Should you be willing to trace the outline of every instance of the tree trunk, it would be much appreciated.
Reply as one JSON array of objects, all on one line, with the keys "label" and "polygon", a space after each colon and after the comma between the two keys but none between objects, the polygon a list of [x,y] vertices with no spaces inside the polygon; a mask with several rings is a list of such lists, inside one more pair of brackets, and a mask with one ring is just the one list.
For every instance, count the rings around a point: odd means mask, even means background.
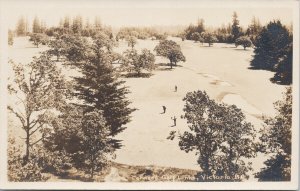
[{"label": "tree trunk", "polygon": [[26,144],[26,153],[24,157],[24,163],[26,164],[28,162],[30,153],[29,149],[30,145],[30,132],[28,131],[30,131],[29,127],[30,129],[29,122],[29,117],[27,117],[26,126],[26,142],[25,140]]},{"label": "tree trunk", "polygon": [[232,170],[233,172],[232,166],[232,162],[231,164],[232,160],[232,146],[229,142],[230,146],[229,153],[228,162],[229,172],[229,176],[232,176],[233,175]]}]

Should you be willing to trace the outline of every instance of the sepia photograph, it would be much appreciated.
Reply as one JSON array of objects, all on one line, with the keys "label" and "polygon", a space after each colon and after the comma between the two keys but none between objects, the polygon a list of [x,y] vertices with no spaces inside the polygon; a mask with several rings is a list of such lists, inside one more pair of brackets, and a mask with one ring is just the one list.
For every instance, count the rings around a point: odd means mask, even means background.
[{"label": "sepia photograph", "polygon": [[1,101],[0,160],[0,189],[201,189],[298,189],[299,121],[299,0],[273,1],[228,0],[224,1],[132,0],[74,0],[24,0],[0,0],[1,61],[0,66]]}]

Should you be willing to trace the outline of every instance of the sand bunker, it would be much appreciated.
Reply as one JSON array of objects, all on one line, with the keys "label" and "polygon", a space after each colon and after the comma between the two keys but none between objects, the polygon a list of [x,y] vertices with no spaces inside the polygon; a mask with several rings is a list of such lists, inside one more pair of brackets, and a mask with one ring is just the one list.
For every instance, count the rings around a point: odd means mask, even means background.
[{"label": "sand bunker", "polygon": [[235,105],[240,108],[246,112],[250,114],[257,115],[262,115],[262,112],[249,103],[241,96],[237,94],[227,94],[223,97],[222,102],[223,102],[227,104]]},{"label": "sand bunker", "polygon": [[206,78],[208,78],[212,80],[210,83],[210,84],[224,86],[231,86],[233,85],[228,82],[222,80],[218,77],[214,75],[205,73],[201,73],[199,74]]}]

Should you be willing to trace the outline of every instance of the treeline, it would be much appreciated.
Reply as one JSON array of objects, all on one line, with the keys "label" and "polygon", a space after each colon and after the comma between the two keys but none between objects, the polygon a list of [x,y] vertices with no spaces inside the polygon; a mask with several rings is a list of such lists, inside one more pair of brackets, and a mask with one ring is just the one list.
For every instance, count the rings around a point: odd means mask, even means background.
[{"label": "treeline", "polygon": [[236,12],[233,12],[232,22],[227,24],[228,25],[223,25],[219,27],[213,28],[212,27],[206,28],[203,19],[199,19],[196,25],[191,24],[182,32],[177,36],[183,39],[182,40],[186,39],[189,40],[199,41],[199,37],[198,36],[202,37],[203,41],[205,39],[203,34],[208,33],[209,33],[216,39],[215,42],[224,43],[235,43],[238,38],[243,36],[247,36],[254,44],[256,38],[262,29],[263,26],[261,24],[258,18],[254,17],[252,18],[251,22],[247,28],[244,28],[240,26],[238,16]]},{"label": "treeline", "polygon": [[44,21],[40,20],[36,15],[31,23],[29,23],[28,20],[21,16],[18,21],[16,27],[14,31],[15,35],[20,36],[27,36],[31,34],[32,33],[41,33],[45,34],[49,36],[53,36],[56,34],[79,34],[83,36],[93,36],[100,28],[103,32],[104,28],[107,32],[112,33],[111,27],[103,26],[99,17],[95,17],[94,22],[90,23],[89,19],[84,20],[82,16],[78,15],[77,16],[72,18],[68,16],[64,16],[66,17],[60,19],[58,26],[52,27],[47,27],[47,26]]},{"label": "treeline", "polygon": [[165,33],[162,34],[152,27],[122,27],[124,28],[120,28],[120,29],[116,36],[117,39],[125,39],[129,36],[132,36],[138,38],[136,39],[141,39],[143,40],[151,38],[153,40],[164,40],[166,39],[168,35]]},{"label": "treeline", "polygon": [[247,47],[254,47],[254,52],[255,54],[250,64],[250,68],[267,70],[275,72],[274,76],[270,80],[276,83],[288,85],[292,83],[292,78],[293,36],[291,27],[284,26],[279,20],[269,22],[266,26],[262,26],[258,18],[253,17],[250,25],[246,28],[242,28],[239,24],[238,16],[235,11],[232,18],[232,23],[225,26],[226,25],[216,28],[210,28],[206,29],[204,23],[203,19],[198,20],[197,25],[190,25],[181,33],[176,36],[180,37],[183,40],[191,40],[202,43],[207,43],[210,47],[214,43],[234,43],[236,47],[241,46],[246,50]]}]

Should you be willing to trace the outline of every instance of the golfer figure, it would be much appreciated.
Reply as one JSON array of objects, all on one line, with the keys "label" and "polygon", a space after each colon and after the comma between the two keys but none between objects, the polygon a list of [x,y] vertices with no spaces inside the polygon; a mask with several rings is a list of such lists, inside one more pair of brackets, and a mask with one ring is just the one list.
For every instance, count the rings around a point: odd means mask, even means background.
[{"label": "golfer figure", "polygon": [[173,118],[171,116],[172,121],[173,119],[174,124],[175,127],[176,125],[176,119],[178,119],[174,116]]},{"label": "golfer figure", "polygon": [[177,85],[175,85],[175,92],[177,92]]},{"label": "golfer figure", "polygon": [[166,107],[165,106],[161,106],[163,107],[163,113],[167,112],[166,111]]}]

